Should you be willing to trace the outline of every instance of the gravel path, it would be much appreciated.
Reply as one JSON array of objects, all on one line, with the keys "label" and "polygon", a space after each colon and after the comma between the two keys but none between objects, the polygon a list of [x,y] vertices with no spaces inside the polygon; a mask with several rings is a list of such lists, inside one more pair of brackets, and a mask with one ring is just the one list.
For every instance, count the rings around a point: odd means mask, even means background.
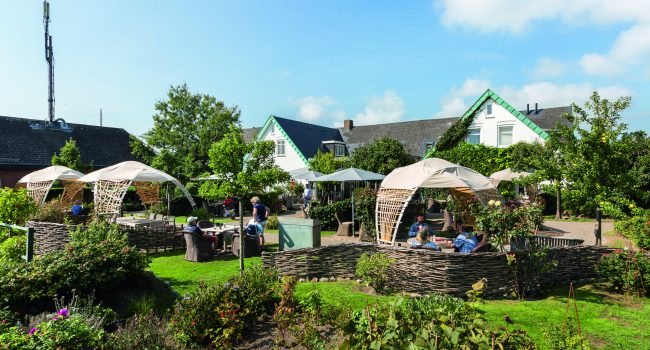
[{"label": "gravel path", "polygon": [[[544,223],[545,226],[561,233],[563,238],[582,239],[585,245],[595,245],[596,240],[594,234],[595,224],[595,220],[591,222],[577,222],[558,220],[546,220]],[[613,222],[602,222],[603,244],[606,245],[610,242],[610,238],[603,233],[613,230]]]}]

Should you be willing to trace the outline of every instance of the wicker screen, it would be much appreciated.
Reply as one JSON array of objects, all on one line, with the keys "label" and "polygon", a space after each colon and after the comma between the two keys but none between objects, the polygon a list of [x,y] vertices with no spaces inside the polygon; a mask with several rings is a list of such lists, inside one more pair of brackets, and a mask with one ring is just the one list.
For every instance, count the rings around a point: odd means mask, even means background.
[{"label": "wicker screen", "polygon": [[54,181],[46,181],[42,182],[31,182],[27,183],[27,187],[28,195],[30,195],[39,206],[43,205],[50,189]]},{"label": "wicker screen", "polygon": [[155,204],[160,202],[160,188],[161,184],[156,182],[135,182],[134,185],[136,187],[136,191],[142,203],[146,205],[150,205]]},{"label": "wicker screen", "polygon": [[416,189],[398,189],[380,188],[377,194],[376,210],[375,213],[376,222],[377,242],[387,244],[394,244],[400,222],[403,214]]},{"label": "wicker screen", "polygon": [[83,194],[82,190],[85,184],[85,183],[78,181],[63,181],[63,187],[64,189],[60,199],[61,203],[67,204],[71,204],[78,200],[82,200]]},{"label": "wicker screen", "polygon": [[97,215],[115,214],[119,214],[120,212],[124,196],[131,182],[130,180],[102,180],[95,182],[94,186],[95,206],[95,211]]}]

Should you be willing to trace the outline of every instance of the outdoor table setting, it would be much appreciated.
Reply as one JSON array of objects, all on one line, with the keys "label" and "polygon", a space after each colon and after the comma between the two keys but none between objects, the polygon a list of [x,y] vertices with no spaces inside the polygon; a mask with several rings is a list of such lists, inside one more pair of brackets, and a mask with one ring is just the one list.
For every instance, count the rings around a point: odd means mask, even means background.
[{"label": "outdoor table setting", "polygon": [[218,242],[217,244],[223,248],[223,251],[227,251],[227,245],[230,243],[228,238],[230,238],[230,242],[232,240],[232,235],[240,230],[237,225],[228,225],[218,224],[213,227],[200,229],[206,233],[218,237]]},{"label": "outdoor table setting", "polygon": [[122,226],[133,228],[141,226],[152,228],[164,228],[165,221],[160,220],[143,218],[131,217],[120,217],[116,219],[116,223]]}]

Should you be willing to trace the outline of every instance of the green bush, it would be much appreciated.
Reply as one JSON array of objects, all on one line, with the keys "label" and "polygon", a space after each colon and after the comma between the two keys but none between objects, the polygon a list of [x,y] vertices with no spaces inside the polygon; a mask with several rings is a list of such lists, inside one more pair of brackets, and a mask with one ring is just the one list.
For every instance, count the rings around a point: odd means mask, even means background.
[{"label": "green bush", "polygon": [[245,329],[254,324],[260,316],[272,312],[277,298],[275,291],[278,281],[277,271],[265,269],[259,265],[246,270],[243,275],[237,277],[226,283],[212,286],[202,286],[196,291],[188,295],[176,303],[170,322],[171,329],[175,335],[175,339],[183,345],[207,345],[211,343],[216,347],[229,348],[241,337]]},{"label": "green bush", "polygon": [[375,226],[375,212],[377,196],[377,191],[369,188],[360,188],[354,191],[355,199],[355,217],[359,217],[361,221],[364,225],[366,229],[370,230],[374,230]]},{"label": "green bush", "polygon": [[36,221],[56,223],[64,223],[66,216],[66,212],[69,208],[64,204],[57,200],[53,200],[45,203],[45,204],[37,209],[31,217],[30,219]]},{"label": "green bush", "polygon": [[209,220],[212,216],[208,211],[206,208],[201,207],[191,211],[190,216],[194,216],[196,217],[200,220]]},{"label": "green bush", "polygon": [[534,233],[536,228],[540,227],[543,221],[542,207],[539,203],[522,204],[512,201],[505,202],[490,200],[484,207],[476,198],[469,206],[473,216],[476,218],[476,229],[489,235],[490,239],[494,241],[498,247],[502,248],[505,242],[509,237],[518,236],[526,236]]},{"label": "green bush", "polygon": [[615,228],[617,232],[627,237],[638,247],[645,250],[650,250],[650,210],[646,209],[634,208],[632,210],[632,216],[619,220],[615,221]]},{"label": "green bush", "polygon": [[578,331],[575,320],[570,317],[566,317],[563,325],[551,324],[544,332],[545,343],[549,350],[590,350],[590,347],[588,339]]},{"label": "green bush", "polygon": [[36,204],[32,198],[27,193],[26,189],[13,189],[4,187],[6,188],[0,188],[0,222],[19,225],[23,225],[28,218],[36,211]]},{"label": "green bush", "polygon": [[130,318],[113,333],[108,338],[107,342],[112,350],[126,350],[137,349],[160,350],[173,348],[177,347],[173,340],[173,336],[167,326],[167,320],[159,317],[152,313],[148,313],[141,315],[135,315]]},{"label": "green bush", "polygon": [[279,225],[278,216],[277,214],[272,214],[274,215],[270,215],[267,220],[267,224],[266,228],[269,229],[276,230],[274,229],[279,229]]},{"label": "green bush", "polygon": [[22,262],[22,257],[26,252],[26,245],[27,241],[25,235],[20,235],[18,236],[13,236],[8,238],[1,243],[0,244],[0,263],[5,262]]},{"label": "green bush", "polygon": [[342,220],[346,220],[350,218],[351,214],[351,199],[344,199],[325,205],[318,204],[314,202],[309,212],[310,218],[320,220],[321,224],[321,229],[328,230],[337,230],[338,224],[335,215],[338,212]]},{"label": "green bush", "polygon": [[354,312],[350,320],[343,330],[345,339],[341,349],[500,349],[536,349],[532,340],[523,330],[491,329],[479,309],[475,306],[460,299],[444,295],[433,294],[425,297],[400,299],[388,305],[369,306],[366,310]]},{"label": "green bush", "polygon": [[388,272],[391,266],[396,260],[389,258],[385,253],[375,253],[371,254],[367,253],[363,253],[359,259],[356,266],[356,275],[360,277],[370,286],[381,292],[385,290],[388,279]]},{"label": "green bush", "polygon": [[51,320],[40,324],[30,329],[30,334],[28,348],[35,349],[64,349],[75,350],[94,349],[101,348],[104,344],[104,330],[100,327],[86,323],[83,317],[72,315],[68,317],[58,316]]},{"label": "green bush", "polygon": [[126,234],[120,230],[118,226],[100,222],[90,224],[87,230],[79,230],[70,233],[71,241],[62,251],[54,252],[37,257],[30,263],[0,264],[0,293],[3,297],[0,301],[0,306],[7,305],[16,311],[21,311],[42,305],[56,296],[71,295],[73,290],[82,295],[88,295],[95,291],[99,298],[112,293],[112,288],[128,277],[140,275],[148,267],[149,259],[146,255],[129,246]]},{"label": "green bush", "polygon": [[606,281],[610,283],[614,289],[630,294],[638,294],[645,293],[650,295],[650,258],[642,253],[629,252],[616,249],[613,253],[605,255],[601,258],[597,268],[599,273]]}]

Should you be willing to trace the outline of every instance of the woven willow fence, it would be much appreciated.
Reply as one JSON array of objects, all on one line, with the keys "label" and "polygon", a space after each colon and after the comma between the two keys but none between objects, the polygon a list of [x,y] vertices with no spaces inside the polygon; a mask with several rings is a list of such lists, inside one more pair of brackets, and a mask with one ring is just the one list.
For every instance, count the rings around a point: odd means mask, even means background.
[{"label": "woven willow fence", "polygon": [[[424,294],[437,292],[460,296],[464,296],[466,291],[471,290],[471,285],[482,278],[487,278],[488,283],[484,294],[491,296],[501,296],[509,293],[513,285],[513,274],[506,258],[506,253],[475,253],[471,254],[449,253],[411,249],[393,246],[366,244],[343,244],[337,245],[276,252],[263,252],[262,259],[265,266],[278,268],[281,274],[307,278],[355,278],[356,264],[362,253],[384,253],[396,260],[389,272],[389,286],[397,291]],[[545,285],[561,284],[569,281],[588,280],[596,277],[596,265],[602,255],[612,249],[586,246],[558,247],[549,249],[549,257],[558,261],[558,267],[542,278]]]},{"label": "woven willow fence", "polygon": [[377,242],[387,244],[394,244],[400,223],[405,210],[416,189],[398,189],[380,188],[377,193],[376,209],[375,214],[376,222]]},{"label": "woven willow fence", "polygon": [[[185,248],[185,243],[180,231],[158,230],[154,230],[143,227],[134,229],[123,229],[127,232],[129,244],[147,252],[152,252],[172,250]],[[30,221],[25,226],[34,228],[35,244],[35,254],[40,255],[58,250],[62,250],[69,241],[69,232],[77,227],[64,224]]]},{"label": "woven willow fence", "polygon": [[156,182],[135,182],[134,185],[136,187],[136,191],[140,200],[142,204],[149,205],[156,204],[160,202],[160,190],[161,184]]},{"label": "woven willow fence", "polygon": [[40,206],[44,204],[46,198],[49,191],[52,186],[54,181],[44,181],[42,182],[28,182],[26,186],[28,195],[32,197],[36,203],[36,204]]},{"label": "woven willow fence", "polygon": [[67,204],[71,204],[78,200],[82,200],[83,191],[82,190],[85,185],[85,183],[78,181],[64,181],[63,184],[64,189],[60,199],[61,203]]},{"label": "woven willow fence", "polygon": [[97,215],[116,214],[120,213],[122,202],[127,190],[131,183],[131,180],[102,180],[95,182],[94,188],[95,204],[95,211]]}]

